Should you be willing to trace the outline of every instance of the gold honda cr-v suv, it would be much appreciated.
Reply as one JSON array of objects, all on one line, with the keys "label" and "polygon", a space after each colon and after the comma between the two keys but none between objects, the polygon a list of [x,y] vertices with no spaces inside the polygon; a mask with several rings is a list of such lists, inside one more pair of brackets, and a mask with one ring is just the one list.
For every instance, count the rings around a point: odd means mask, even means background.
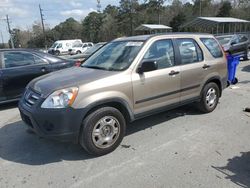
[{"label": "gold honda cr-v suv", "polygon": [[200,34],[173,33],[169,34],[140,36],[120,38],[108,43],[94,54],[80,67],[76,67],[52,73],[38,78],[30,82],[19,104],[19,109],[23,120],[29,128],[42,137],[55,138],[62,140],[68,140],[80,143],[86,151],[94,155],[104,155],[114,150],[121,142],[125,134],[126,124],[137,119],[165,110],[171,109],[187,103],[195,102],[202,111],[206,113],[213,111],[216,107],[224,89],[227,84],[227,60],[221,48],[215,38],[208,34]]}]

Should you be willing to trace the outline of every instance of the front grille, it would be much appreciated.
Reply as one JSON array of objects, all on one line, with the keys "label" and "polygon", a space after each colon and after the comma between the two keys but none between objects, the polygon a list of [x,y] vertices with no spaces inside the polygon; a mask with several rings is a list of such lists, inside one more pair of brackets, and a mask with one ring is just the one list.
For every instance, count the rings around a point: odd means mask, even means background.
[{"label": "front grille", "polygon": [[27,89],[24,95],[24,100],[26,105],[30,107],[31,107],[37,103],[41,96],[41,95],[33,91],[34,90]]}]

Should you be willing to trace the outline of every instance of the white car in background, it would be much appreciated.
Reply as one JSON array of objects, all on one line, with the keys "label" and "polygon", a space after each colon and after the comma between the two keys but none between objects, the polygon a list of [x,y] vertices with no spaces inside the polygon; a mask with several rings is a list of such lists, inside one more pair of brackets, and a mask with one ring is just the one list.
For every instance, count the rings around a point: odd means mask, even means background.
[{"label": "white car in background", "polygon": [[59,40],[55,42],[54,43],[48,50],[48,54],[49,53],[53,55],[64,55],[69,53],[69,48],[70,50],[73,46],[77,45],[82,44],[82,40],[80,39],[75,39],[73,40]]},{"label": "white car in background", "polygon": [[68,50],[70,55],[78,54],[83,53],[88,49],[92,47],[93,47],[94,44],[91,42],[86,42],[81,44],[77,44],[73,46],[72,47],[72,48]]}]

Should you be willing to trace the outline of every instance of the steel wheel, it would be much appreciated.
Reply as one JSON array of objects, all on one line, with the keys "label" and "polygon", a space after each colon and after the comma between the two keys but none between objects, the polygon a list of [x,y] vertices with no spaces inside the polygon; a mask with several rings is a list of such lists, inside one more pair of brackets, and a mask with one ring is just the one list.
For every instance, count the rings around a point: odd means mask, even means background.
[{"label": "steel wheel", "polygon": [[210,107],[208,108],[212,108],[216,103],[217,97],[216,90],[214,88],[210,88],[207,92],[206,97],[206,104]]},{"label": "steel wheel", "polygon": [[115,117],[111,116],[106,116],[102,118],[95,124],[92,134],[92,140],[94,144],[97,148],[101,148],[101,149],[110,147],[111,146],[114,144],[119,136],[120,132],[120,124],[118,120]]}]

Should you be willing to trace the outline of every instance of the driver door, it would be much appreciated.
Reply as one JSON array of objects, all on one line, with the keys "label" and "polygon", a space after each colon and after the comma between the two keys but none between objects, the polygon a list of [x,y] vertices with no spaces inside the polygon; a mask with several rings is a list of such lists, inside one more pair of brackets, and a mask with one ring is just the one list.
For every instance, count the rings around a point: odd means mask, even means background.
[{"label": "driver door", "polygon": [[135,114],[139,116],[144,113],[152,110],[156,110],[167,105],[175,104],[180,102],[180,66],[176,64],[173,44],[171,39],[164,39],[153,42],[144,55],[142,62],[149,61],[155,61],[158,65],[157,70],[146,72],[140,74],[135,71],[132,75],[132,80],[134,100],[134,110]]}]

